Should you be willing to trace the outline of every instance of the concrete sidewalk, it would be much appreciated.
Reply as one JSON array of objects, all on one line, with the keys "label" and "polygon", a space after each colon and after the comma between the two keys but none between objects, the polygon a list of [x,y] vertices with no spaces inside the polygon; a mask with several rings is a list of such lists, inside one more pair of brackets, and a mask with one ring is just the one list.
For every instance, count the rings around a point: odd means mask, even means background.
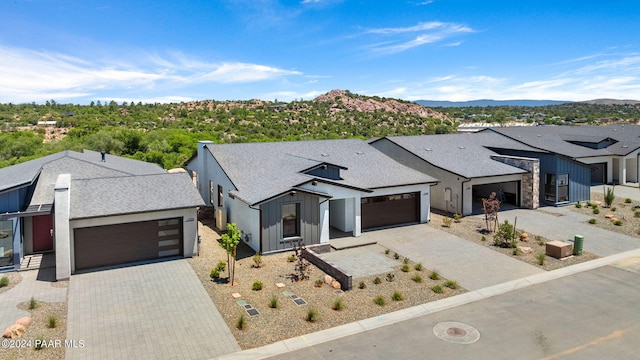
[{"label": "concrete sidewalk", "polygon": [[[475,302],[529,287],[610,265],[626,261],[627,259],[640,257],[640,249],[635,250],[555,270],[534,275],[445,299],[386,314],[376,317],[354,322],[333,328],[278,342],[262,347],[243,351],[226,355],[218,358],[226,360],[262,359],[325,343],[346,337],[421,317]],[[504,331],[500,339],[504,339]],[[508,333],[508,328],[503,330]]]}]

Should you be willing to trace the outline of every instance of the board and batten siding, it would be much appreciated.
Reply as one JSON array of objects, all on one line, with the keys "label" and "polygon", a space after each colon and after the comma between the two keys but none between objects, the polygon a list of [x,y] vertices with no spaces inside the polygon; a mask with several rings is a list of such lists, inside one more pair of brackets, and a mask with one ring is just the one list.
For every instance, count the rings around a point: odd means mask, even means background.
[{"label": "board and batten siding", "polygon": [[271,201],[260,206],[261,214],[261,229],[262,237],[261,252],[265,253],[279,251],[292,248],[292,241],[283,239],[282,230],[282,220],[281,207],[283,204],[300,203],[300,236],[306,246],[320,243],[319,219],[320,219],[319,208],[319,197],[297,191],[294,195],[287,194]]}]

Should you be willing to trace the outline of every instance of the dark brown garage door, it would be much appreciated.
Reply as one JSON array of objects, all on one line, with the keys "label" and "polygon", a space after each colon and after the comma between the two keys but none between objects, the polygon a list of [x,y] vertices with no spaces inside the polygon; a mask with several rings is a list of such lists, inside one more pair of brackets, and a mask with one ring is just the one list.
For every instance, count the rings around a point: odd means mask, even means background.
[{"label": "dark brown garage door", "polygon": [[76,270],[116,265],[171,256],[178,256],[183,254],[182,218],[167,219],[93,227],[74,229],[74,254]]},{"label": "dark brown garage door", "polygon": [[372,228],[397,225],[408,223],[420,222],[419,212],[420,208],[419,201],[420,200],[419,193],[409,193],[363,198],[361,200],[361,225],[363,230]]}]

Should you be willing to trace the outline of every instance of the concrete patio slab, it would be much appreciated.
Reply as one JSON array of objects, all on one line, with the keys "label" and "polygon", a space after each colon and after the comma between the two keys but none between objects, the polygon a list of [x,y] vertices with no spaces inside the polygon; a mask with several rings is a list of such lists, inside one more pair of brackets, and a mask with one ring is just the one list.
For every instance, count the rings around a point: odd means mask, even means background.
[{"label": "concrete patio slab", "polygon": [[75,275],[70,279],[67,339],[84,340],[84,348],[66,349],[67,360],[84,359],[208,359],[241,350],[223,319],[187,261],[180,259]]},{"label": "concrete patio slab", "polygon": [[382,274],[393,271],[395,266],[399,266],[401,262],[392,259],[384,255],[384,248],[378,245],[364,246],[320,254],[319,257],[328,263],[345,271],[355,279],[375,275]]}]

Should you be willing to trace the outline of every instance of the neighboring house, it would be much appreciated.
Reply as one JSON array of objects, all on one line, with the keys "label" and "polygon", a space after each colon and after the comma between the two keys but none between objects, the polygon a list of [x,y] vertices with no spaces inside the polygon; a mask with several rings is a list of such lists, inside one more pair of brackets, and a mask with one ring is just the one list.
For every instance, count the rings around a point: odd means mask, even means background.
[{"label": "neighboring house", "polygon": [[189,176],[184,173],[170,174],[154,164],[86,150],[82,153],[65,151],[16,165],[0,169],[0,267],[17,270],[24,255],[51,251],[55,252],[57,280],[65,279],[77,271],[172,256],[192,257],[197,248],[197,207],[204,205]]},{"label": "neighboring house", "polygon": [[328,242],[334,229],[357,236],[364,230],[410,223],[423,223],[429,221],[430,203],[430,187],[438,182],[435,178],[403,166],[359,139],[265,143],[252,143],[217,145],[211,142],[199,141],[197,155],[188,162],[188,170],[196,173],[198,190],[207,205],[215,208],[216,221],[219,228],[224,228],[226,221],[236,223],[243,234],[243,238],[254,250],[265,253],[290,249],[293,243],[301,239],[308,245]]},{"label": "neighboring house", "polygon": [[541,149],[590,166],[590,184],[596,185],[606,183],[621,184],[640,181],[640,125],[631,125],[618,124],[605,126],[553,126],[493,128],[484,130],[499,133],[509,138],[537,149]]},{"label": "neighboring house", "polygon": [[[497,134],[487,133],[466,133],[458,134],[414,136],[390,136],[371,141],[370,145],[404,165],[437,178],[440,182],[432,188],[431,205],[434,209],[465,215],[482,212],[482,198],[488,198],[492,192],[496,193],[502,201],[517,206],[536,209],[539,205],[539,174],[540,163],[537,156],[546,152],[536,150]],[[516,154],[504,155],[500,151],[505,148],[523,152],[527,152],[526,156]]]}]

